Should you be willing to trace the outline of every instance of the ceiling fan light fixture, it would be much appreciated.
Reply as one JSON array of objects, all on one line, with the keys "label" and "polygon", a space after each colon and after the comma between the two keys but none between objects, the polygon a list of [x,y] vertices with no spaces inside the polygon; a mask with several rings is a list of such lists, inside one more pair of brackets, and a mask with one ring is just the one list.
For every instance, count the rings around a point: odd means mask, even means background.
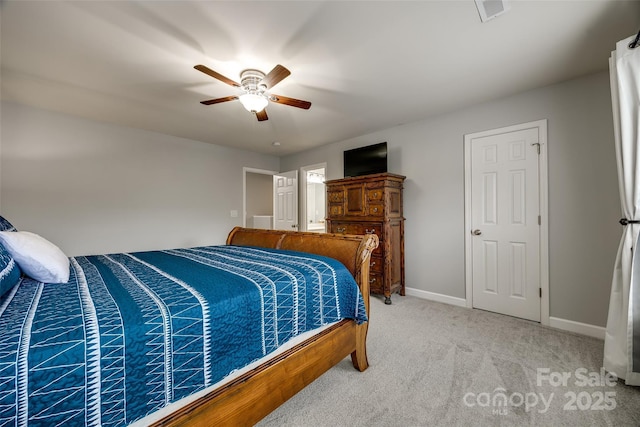
[{"label": "ceiling fan light fixture", "polygon": [[264,95],[260,95],[252,93],[246,93],[239,96],[239,100],[247,111],[255,113],[262,111],[268,104],[268,99]]},{"label": "ceiling fan light fixture", "polygon": [[241,89],[243,93],[240,95],[233,95],[225,97],[202,101],[201,104],[206,105],[211,105],[229,101],[239,100],[246,110],[255,114],[257,120],[261,122],[269,119],[265,107],[271,102],[303,109],[307,110],[312,106],[310,102],[278,95],[269,94],[267,91],[291,74],[290,71],[283,66],[278,64],[267,74],[255,69],[246,69],[240,73],[241,83],[234,81],[203,65],[198,65],[194,66],[195,69],[235,88]]}]

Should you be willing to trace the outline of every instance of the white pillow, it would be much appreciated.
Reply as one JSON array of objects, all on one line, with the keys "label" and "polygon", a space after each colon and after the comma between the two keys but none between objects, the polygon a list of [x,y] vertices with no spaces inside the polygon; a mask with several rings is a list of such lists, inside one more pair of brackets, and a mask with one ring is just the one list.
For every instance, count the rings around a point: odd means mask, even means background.
[{"label": "white pillow", "polygon": [[38,281],[46,283],[63,283],[68,282],[70,273],[69,259],[58,247],[44,238],[34,233],[23,231],[0,231],[0,240],[6,249],[18,264],[21,270],[28,276]]}]

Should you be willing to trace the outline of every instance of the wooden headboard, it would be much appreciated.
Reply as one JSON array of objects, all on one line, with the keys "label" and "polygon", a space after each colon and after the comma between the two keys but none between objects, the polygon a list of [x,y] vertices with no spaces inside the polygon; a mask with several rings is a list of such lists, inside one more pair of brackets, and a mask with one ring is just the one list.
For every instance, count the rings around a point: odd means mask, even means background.
[{"label": "wooden headboard", "polygon": [[252,246],[305,252],[334,258],[344,264],[360,284],[361,274],[366,273],[366,285],[368,288],[369,265],[371,252],[378,246],[378,237],[372,234],[362,235],[351,235],[274,230],[255,229],[235,227],[228,236],[226,243],[229,245]]}]

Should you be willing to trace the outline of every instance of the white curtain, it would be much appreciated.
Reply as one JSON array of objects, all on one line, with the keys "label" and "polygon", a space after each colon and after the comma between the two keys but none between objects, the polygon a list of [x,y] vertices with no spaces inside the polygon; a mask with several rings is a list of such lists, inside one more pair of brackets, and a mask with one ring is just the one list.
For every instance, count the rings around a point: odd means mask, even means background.
[{"label": "white curtain", "polygon": [[610,300],[604,351],[604,368],[624,379],[627,385],[640,385],[640,253],[639,233],[640,229],[640,46],[632,49],[629,45],[637,38],[633,36],[617,43],[610,59],[610,69],[615,141],[621,202],[623,218],[630,221],[624,228],[615,263]]}]

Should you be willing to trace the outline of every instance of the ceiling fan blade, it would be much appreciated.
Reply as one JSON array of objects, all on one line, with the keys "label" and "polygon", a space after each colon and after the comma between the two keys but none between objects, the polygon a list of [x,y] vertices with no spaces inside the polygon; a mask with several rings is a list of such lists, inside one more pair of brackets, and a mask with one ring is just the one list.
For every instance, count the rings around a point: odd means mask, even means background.
[{"label": "ceiling fan blade", "polygon": [[226,97],[220,98],[203,101],[200,102],[201,104],[206,105],[210,105],[224,102],[231,101],[239,99],[238,96],[228,96]]},{"label": "ceiling fan blade", "polygon": [[238,83],[218,73],[203,65],[195,65],[194,68],[206,74],[227,84],[236,87],[240,87],[242,86]]},{"label": "ceiling fan blade", "polygon": [[283,66],[278,64],[262,79],[261,84],[266,85],[267,89],[271,88],[291,74],[289,70]]},{"label": "ceiling fan blade", "polygon": [[263,121],[268,120],[268,115],[267,117],[266,109],[264,109],[256,113],[257,120],[259,121]]},{"label": "ceiling fan blade", "polygon": [[271,94],[268,99],[273,102],[287,105],[299,108],[305,109],[309,109],[311,105],[311,102],[300,100],[279,95]]}]

